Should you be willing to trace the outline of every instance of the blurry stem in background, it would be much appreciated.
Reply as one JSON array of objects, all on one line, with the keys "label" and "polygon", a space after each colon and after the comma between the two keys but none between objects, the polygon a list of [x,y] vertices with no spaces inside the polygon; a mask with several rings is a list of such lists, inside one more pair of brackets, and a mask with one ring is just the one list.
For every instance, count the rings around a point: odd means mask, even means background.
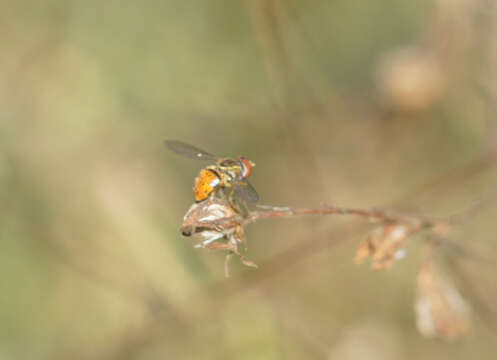
[{"label": "blurry stem in background", "polygon": [[[315,158],[308,145],[300,134],[304,112],[297,108],[303,103],[305,107],[315,112],[322,112],[323,106],[316,101],[312,87],[307,86],[307,81],[300,78],[292,62],[293,56],[287,48],[289,42],[285,40],[288,36],[287,28],[291,27],[299,38],[305,39],[304,32],[296,23],[296,17],[288,0],[253,0],[246,3],[256,41],[260,49],[262,62],[266,72],[273,101],[285,137],[284,142],[287,148],[289,168],[294,169],[291,180],[296,185],[310,184],[316,189],[316,193],[325,194],[328,188],[323,184]],[[294,170],[308,168],[307,172],[315,174],[311,184],[308,176],[304,172]],[[321,114],[321,118],[327,118],[326,114]],[[305,42],[306,48],[310,44]]]},{"label": "blurry stem in background", "polygon": [[497,150],[493,151],[487,151],[477,157],[463,163],[418,186],[404,195],[390,203],[389,207],[408,203],[428,193],[438,199],[448,191],[475,177],[485,171],[497,166]]},{"label": "blurry stem in background", "polygon": [[249,13],[256,40],[260,46],[264,67],[269,80],[270,86],[273,92],[273,100],[277,103],[279,108],[287,108],[288,104],[290,69],[287,56],[281,36],[277,16],[277,4],[278,0],[255,0],[246,2],[249,9]]},{"label": "blurry stem in background", "polygon": [[497,312],[493,303],[486,296],[480,282],[475,282],[476,275],[470,274],[467,268],[463,262],[465,259],[461,257],[446,257],[446,263],[466,293],[470,295],[471,300],[484,323],[486,324],[491,331],[497,334]]},{"label": "blurry stem in background", "polygon": [[11,89],[16,89],[17,85],[23,83],[23,78],[32,65],[44,61],[44,57],[56,48],[62,44],[68,27],[68,19],[70,18],[71,4],[70,2],[58,2],[49,6],[51,6],[51,21],[50,26],[46,32],[42,33],[39,40],[21,59],[18,63],[9,80]]},{"label": "blurry stem in background", "polygon": [[486,120],[487,124],[485,134],[484,149],[488,152],[497,152],[497,143],[495,140],[497,136],[497,107],[496,98],[493,90],[491,85],[487,84],[483,81],[476,81],[474,85],[475,91],[478,98],[482,100],[487,109],[488,114]]}]

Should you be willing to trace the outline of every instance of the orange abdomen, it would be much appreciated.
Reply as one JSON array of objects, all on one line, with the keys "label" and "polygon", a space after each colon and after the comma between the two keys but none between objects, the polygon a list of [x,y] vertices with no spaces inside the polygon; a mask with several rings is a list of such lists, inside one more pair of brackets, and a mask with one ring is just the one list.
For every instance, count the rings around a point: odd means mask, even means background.
[{"label": "orange abdomen", "polygon": [[219,174],[215,170],[211,169],[203,169],[198,176],[195,181],[194,190],[193,188],[194,193],[195,201],[199,202],[204,200],[208,198],[211,193],[219,186],[221,182],[221,178]]}]

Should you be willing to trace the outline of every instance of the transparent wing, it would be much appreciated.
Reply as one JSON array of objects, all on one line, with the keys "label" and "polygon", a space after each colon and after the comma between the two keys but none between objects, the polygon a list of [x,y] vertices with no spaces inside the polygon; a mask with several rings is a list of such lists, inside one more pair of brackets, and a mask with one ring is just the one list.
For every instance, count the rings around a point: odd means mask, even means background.
[{"label": "transparent wing", "polygon": [[165,144],[167,148],[175,153],[189,158],[201,160],[207,160],[212,161],[210,160],[216,161],[217,157],[205,151],[183,142],[175,140],[165,140]]},{"label": "transparent wing", "polygon": [[250,183],[246,180],[238,182],[237,182],[233,184],[233,188],[234,194],[235,196],[244,200],[251,203],[256,202],[260,199],[256,191]]}]

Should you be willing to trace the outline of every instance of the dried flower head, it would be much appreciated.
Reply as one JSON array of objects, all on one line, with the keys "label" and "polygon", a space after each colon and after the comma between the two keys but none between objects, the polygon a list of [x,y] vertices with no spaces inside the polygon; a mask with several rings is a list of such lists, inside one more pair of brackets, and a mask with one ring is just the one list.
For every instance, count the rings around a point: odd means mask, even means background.
[{"label": "dried flower head", "polygon": [[401,259],[405,256],[405,246],[407,239],[411,232],[408,226],[401,224],[387,224],[373,230],[368,236],[359,246],[356,252],[355,262],[359,264],[363,262],[366,258],[372,257],[372,268],[375,270],[387,270],[391,268],[394,261]]},{"label": "dried flower head", "polygon": [[430,260],[424,263],[419,272],[417,279],[417,283],[415,309],[418,329],[423,336],[430,338],[440,338],[444,340],[453,340],[465,334],[469,331],[471,325],[470,310],[469,306],[452,283],[446,279],[441,277]]},{"label": "dried flower head", "polygon": [[185,236],[194,236],[199,237],[204,240],[194,246],[197,248],[205,248],[213,250],[225,250],[227,253],[225,264],[225,270],[226,276],[229,276],[228,262],[235,253],[241,260],[244,265],[257,268],[256,264],[249,260],[240,252],[239,245],[242,244],[246,250],[246,241],[243,226],[243,218],[227,200],[215,197],[211,197],[206,200],[192,205],[184,217],[183,223],[180,229],[181,233]]}]

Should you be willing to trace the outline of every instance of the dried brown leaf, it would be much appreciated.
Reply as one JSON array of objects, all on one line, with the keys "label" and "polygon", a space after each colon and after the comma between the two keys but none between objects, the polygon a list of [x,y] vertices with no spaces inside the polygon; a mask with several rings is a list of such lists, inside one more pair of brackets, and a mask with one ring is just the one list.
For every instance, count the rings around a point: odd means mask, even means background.
[{"label": "dried brown leaf", "polygon": [[372,255],[373,249],[369,240],[369,238],[368,238],[362,242],[359,246],[356,251],[356,254],[354,260],[356,264],[362,264],[366,259]]},{"label": "dried brown leaf", "polygon": [[417,278],[416,301],[415,306],[417,325],[418,329],[423,336],[430,338],[440,338],[447,341],[454,340],[466,334],[471,329],[471,314],[470,307],[456,288],[448,279],[442,277],[430,261],[424,264],[420,270]]}]

